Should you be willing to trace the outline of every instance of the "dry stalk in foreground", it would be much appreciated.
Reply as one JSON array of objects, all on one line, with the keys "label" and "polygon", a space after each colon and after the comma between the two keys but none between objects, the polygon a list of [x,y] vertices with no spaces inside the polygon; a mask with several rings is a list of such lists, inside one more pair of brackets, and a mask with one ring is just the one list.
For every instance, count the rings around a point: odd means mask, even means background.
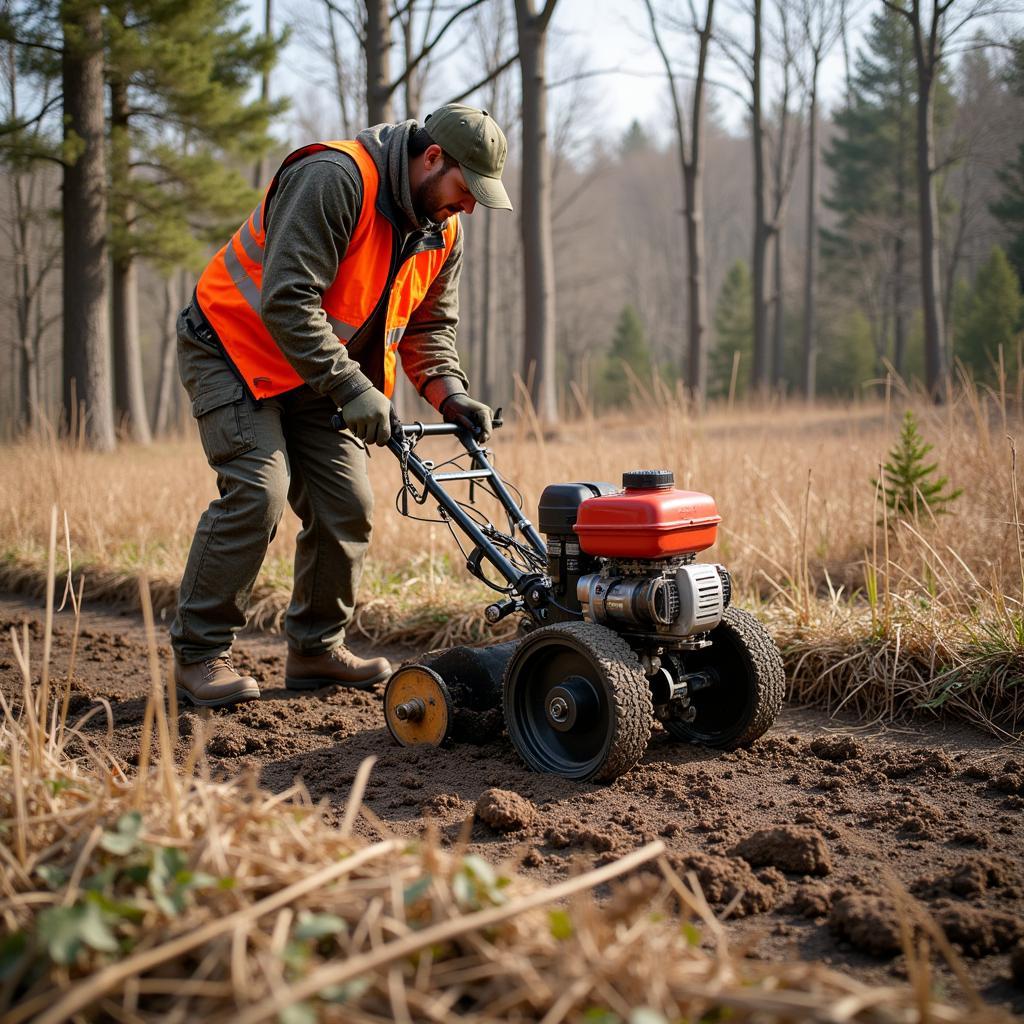
[{"label": "dry stalk in foreground", "polygon": [[[546,889],[473,855],[443,850],[428,831],[421,842],[362,838],[354,832],[372,760],[357,772],[340,829],[329,827],[300,784],[278,796],[261,791],[249,776],[215,782],[204,759],[205,729],[199,729],[183,769],[172,760],[174,725],[165,708],[162,670],[155,656],[138,772],[130,780],[107,753],[90,746],[81,731],[58,721],[69,682],[58,683],[50,706],[39,701],[26,635],[11,638],[24,678],[24,701],[17,708],[0,699],[0,828],[15,841],[0,846],[0,1015],[7,1024],[91,1019],[303,1022],[318,1019],[352,1021],[617,1021],[663,1021],[721,1019],[755,1022],[962,1022],[1001,1019],[968,992],[969,1011],[936,1003],[926,983],[913,988],[868,986],[819,965],[765,963],[736,956],[692,877],[681,879],[663,862],[661,842],[651,843],[613,863]],[[654,899],[615,898],[599,906],[592,889],[635,871],[654,872],[660,883]],[[910,938],[906,948],[915,979],[928,976]],[[145,585],[143,603],[155,650]]]}]

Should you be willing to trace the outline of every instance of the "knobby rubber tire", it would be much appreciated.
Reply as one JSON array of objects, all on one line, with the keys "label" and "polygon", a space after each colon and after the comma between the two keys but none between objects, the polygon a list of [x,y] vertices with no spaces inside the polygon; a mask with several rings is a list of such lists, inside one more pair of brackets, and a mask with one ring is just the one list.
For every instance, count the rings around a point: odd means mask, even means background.
[{"label": "knobby rubber tire", "polygon": [[725,611],[721,623],[710,632],[712,647],[699,652],[700,658],[683,660],[688,670],[715,664],[715,645],[729,645],[742,666],[742,678],[723,680],[726,685],[737,685],[750,702],[745,721],[738,722],[735,734],[730,730],[718,741],[700,729],[699,717],[692,723],[670,720],[663,723],[670,735],[679,740],[697,742],[727,750],[748,746],[764,734],[773,724],[782,706],[785,694],[785,673],[780,651],[768,631],[756,617],[742,609],[730,607]]},{"label": "knobby rubber tire", "polygon": [[611,734],[601,762],[589,774],[571,777],[578,781],[611,781],[627,772],[638,763],[645,753],[650,737],[653,720],[653,709],[650,686],[637,656],[626,641],[605,626],[585,622],[563,622],[535,629],[526,636],[506,669],[503,691],[503,709],[508,733],[516,749],[531,768],[543,771],[523,749],[520,729],[510,697],[509,680],[535,647],[541,646],[547,637],[565,637],[568,646],[585,650],[596,669],[612,714]]}]

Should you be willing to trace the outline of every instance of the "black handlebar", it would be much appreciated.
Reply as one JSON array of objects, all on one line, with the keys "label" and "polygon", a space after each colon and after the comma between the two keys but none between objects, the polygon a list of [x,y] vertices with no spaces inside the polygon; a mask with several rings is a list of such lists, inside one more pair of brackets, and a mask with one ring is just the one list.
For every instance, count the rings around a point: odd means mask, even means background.
[{"label": "black handlebar", "polygon": [[[466,429],[457,424],[448,422],[424,423],[415,420],[412,424],[402,424],[393,408],[391,414],[391,423],[392,437],[415,438],[446,435],[451,436],[462,432]],[[346,424],[340,409],[331,416],[331,424],[334,429],[340,431],[346,429]],[[499,407],[494,413],[492,420],[493,429],[503,427],[502,411]]]}]

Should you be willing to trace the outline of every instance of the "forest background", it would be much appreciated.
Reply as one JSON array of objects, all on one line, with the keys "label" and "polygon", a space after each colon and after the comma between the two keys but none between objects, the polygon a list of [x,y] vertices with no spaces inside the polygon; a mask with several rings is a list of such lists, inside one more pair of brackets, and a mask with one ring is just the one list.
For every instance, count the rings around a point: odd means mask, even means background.
[{"label": "forest background", "polygon": [[[230,0],[133,0],[108,4],[5,0],[2,9],[1,260],[0,364],[7,370],[0,420],[4,436],[63,421],[100,449],[178,429],[190,414],[175,373],[173,323],[204,263],[250,210],[285,152],[312,139],[351,136],[369,122],[423,116],[440,103],[459,97],[490,109],[509,132],[512,217],[480,209],[468,218],[459,346],[479,397],[508,407],[518,373],[543,419],[620,406],[659,382],[701,402],[759,393],[860,398],[889,373],[920,382],[937,398],[962,369],[987,382],[1020,368],[1024,255],[1024,60],[1020,5],[956,0],[932,7],[885,2],[849,12],[844,2],[707,3],[700,8],[626,0],[603,23],[583,25],[578,8],[520,0],[370,2],[295,0],[254,10]],[[609,95],[631,77],[657,80],[662,98],[620,128]],[[623,64],[596,67],[587,32],[622,34]],[[645,40],[654,62],[629,58]]]}]

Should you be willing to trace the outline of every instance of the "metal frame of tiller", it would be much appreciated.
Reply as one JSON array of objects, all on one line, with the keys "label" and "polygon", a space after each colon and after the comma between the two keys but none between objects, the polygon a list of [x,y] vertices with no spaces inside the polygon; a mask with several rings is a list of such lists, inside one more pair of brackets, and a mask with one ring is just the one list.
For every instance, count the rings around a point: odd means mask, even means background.
[{"label": "metal frame of tiller", "polygon": [[[406,517],[445,524],[464,555],[469,573],[505,597],[484,609],[490,624],[522,611],[537,627],[516,641],[479,648],[456,647],[430,652],[398,669],[389,679],[384,696],[385,719],[392,734],[403,746],[426,742],[436,746],[464,736],[479,742],[488,735],[483,722],[503,723],[515,748],[531,768],[573,779],[610,780],[629,770],[644,755],[654,714],[673,738],[730,749],[751,743],[773,723],[783,699],[785,676],[781,656],[762,624],[749,613],[722,605],[717,623],[706,631],[664,638],[622,622],[585,622],[583,609],[565,607],[557,601],[545,540],[521,510],[522,497],[513,483],[504,481],[468,428],[449,423],[403,425],[394,417],[388,447],[399,461],[402,479],[395,506]],[[423,459],[414,450],[420,439],[441,436],[454,436],[465,450],[439,463]],[[496,528],[474,499],[475,486],[497,501],[507,517],[507,531]],[[468,481],[469,504],[452,497],[445,484]],[[439,519],[416,516],[414,508],[432,500],[436,502]],[[634,589],[646,579],[642,572],[639,581],[628,576],[619,581]],[[502,577],[503,585],[486,576],[485,562]],[[727,676],[728,684],[723,697],[717,684]],[[473,545],[468,552],[459,532]]]},{"label": "metal frame of tiller", "polygon": [[[436,501],[441,518],[465,554],[451,525],[456,524],[474,545],[466,560],[466,568],[473,576],[492,588],[508,595],[505,600],[489,604],[485,610],[485,619],[493,625],[514,612],[525,611],[537,625],[545,624],[544,606],[552,601],[550,583],[546,575],[548,551],[542,538],[510,493],[506,483],[488,458],[488,451],[479,445],[469,430],[453,423],[403,424],[392,414],[392,432],[387,447],[399,461],[403,482],[396,501],[397,511],[407,518],[418,518],[409,511],[409,499],[422,506],[430,497]],[[501,531],[489,522],[483,525],[467,512],[463,504],[453,497],[442,484],[454,481],[470,481],[469,505],[474,505],[474,486],[478,485],[500,503],[507,516],[509,532]],[[414,449],[422,438],[454,435],[471,458],[471,468],[439,472],[442,467],[464,457],[463,453],[440,464],[420,458]],[[508,587],[500,587],[483,573],[482,563],[485,558],[506,581]],[[514,551],[531,565],[525,570],[504,554],[503,550]],[[339,413],[331,419],[336,429],[345,429],[344,421]],[[492,421],[495,428],[503,426],[499,408]],[[410,475],[425,489],[420,494],[411,482]],[[517,530],[525,540],[525,544],[515,537]]]}]

